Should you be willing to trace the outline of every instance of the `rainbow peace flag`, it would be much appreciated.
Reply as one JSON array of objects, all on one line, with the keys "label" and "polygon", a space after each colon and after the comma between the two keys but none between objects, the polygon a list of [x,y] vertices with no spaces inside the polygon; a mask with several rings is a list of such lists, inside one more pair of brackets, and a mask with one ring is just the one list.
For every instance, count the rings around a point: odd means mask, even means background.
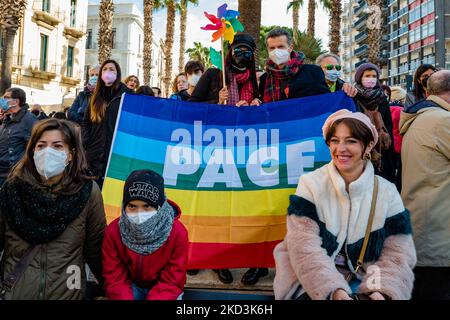
[{"label": "rainbow peace flag", "polygon": [[129,94],[123,95],[106,177],[103,189],[104,204],[109,222],[120,216],[124,182],[131,171],[139,169],[151,169],[164,176],[167,197],[177,203],[183,211],[181,218],[189,233],[189,269],[263,267],[274,267],[273,251],[276,244],[284,238],[286,230],[285,222],[289,195],[294,194],[300,174],[316,169],[330,161],[329,151],[322,137],[322,126],[328,115],[342,108],[356,110],[353,101],[341,92],[319,96],[282,101],[263,105],[259,107],[237,107],[186,102]]}]

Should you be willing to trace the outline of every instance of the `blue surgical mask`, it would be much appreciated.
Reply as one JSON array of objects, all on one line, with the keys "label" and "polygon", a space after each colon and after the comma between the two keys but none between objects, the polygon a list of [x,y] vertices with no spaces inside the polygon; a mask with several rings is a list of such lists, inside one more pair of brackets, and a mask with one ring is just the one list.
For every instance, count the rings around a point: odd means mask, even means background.
[{"label": "blue surgical mask", "polygon": [[97,76],[93,76],[89,78],[88,83],[90,86],[95,87],[97,83],[98,78]]},{"label": "blue surgical mask", "polygon": [[0,98],[0,110],[1,108],[4,112],[8,111],[8,110],[10,107],[8,103],[9,100],[4,98]]},{"label": "blue surgical mask", "polygon": [[325,78],[330,81],[335,83],[340,76],[340,71],[334,70],[326,70],[325,73]]}]

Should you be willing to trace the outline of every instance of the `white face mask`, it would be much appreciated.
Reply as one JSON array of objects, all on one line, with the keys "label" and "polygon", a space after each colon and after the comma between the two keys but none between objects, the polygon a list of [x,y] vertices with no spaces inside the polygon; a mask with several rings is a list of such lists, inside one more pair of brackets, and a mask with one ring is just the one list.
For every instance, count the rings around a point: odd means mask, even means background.
[{"label": "white face mask", "polygon": [[127,215],[131,222],[135,223],[136,224],[141,224],[145,222],[157,214],[157,211],[155,210],[153,211],[145,211],[132,214],[127,214]]},{"label": "white face mask", "polygon": [[196,74],[192,74],[194,75],[188,76],[188,81],[189,85],[193,86],[195,87],[199,81],[201,77],[201,75]]},{"label": "white face mask", "polygon": [[280,65],[284,64],[288,62],[290,58],[290,52],[286,49],[278,49],[278,48],[271,51],[270,50],[269,56],[270,60],[272,60],[275,64]]},{"label": "white face mask", "polygon": [[34,162],[37,170],[39,174],[47,179],[47,180],[62,173],[67,165],[67,155],[66,151],[60,151],[56,150],[51,147],[47,147],[43,149],[34,152]]}]

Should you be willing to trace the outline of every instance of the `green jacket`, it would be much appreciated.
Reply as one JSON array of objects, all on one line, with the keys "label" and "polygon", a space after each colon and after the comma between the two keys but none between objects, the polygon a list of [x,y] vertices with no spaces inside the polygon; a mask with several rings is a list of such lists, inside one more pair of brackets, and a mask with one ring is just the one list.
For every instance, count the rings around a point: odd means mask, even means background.
[{"label": "green jacket", "polygon": [[[7,300],[77,300],[84,299],[86,283],[85,263],[87,263],[96,277],[101,281],[101,247],[106,221],[101,192],[97,184],[93,182],[93,187],[87,205],[80,214],[57,239],[42,245],[28,267],[17,281],[12,289],[5,296]],[[29,246],[29,244],[19,237],[8,225],[0,211],[0,252],[3,251],[0,273],[1,278],[11,273],[15,266],[21,259]]]}]

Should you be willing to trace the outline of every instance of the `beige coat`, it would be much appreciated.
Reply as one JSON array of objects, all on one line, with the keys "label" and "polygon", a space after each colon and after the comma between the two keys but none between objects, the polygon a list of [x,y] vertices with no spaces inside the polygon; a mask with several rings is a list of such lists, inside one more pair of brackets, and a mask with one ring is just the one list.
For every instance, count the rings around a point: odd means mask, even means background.
[{"label": "beige coat", "polygon": [[[425,101],[421,102],[417,112],[412,113],[402,112],[400,120],[400,133],[404,135],[401,154],[402,158],[402,191],[401,195],[405,206],[410,212],[412,221],[414,241],[416,246],[418,261],[417,266],[450,267],[450,104],[436,96],[431,96]],[[433,106],[433,102],[441,107]]]}]

